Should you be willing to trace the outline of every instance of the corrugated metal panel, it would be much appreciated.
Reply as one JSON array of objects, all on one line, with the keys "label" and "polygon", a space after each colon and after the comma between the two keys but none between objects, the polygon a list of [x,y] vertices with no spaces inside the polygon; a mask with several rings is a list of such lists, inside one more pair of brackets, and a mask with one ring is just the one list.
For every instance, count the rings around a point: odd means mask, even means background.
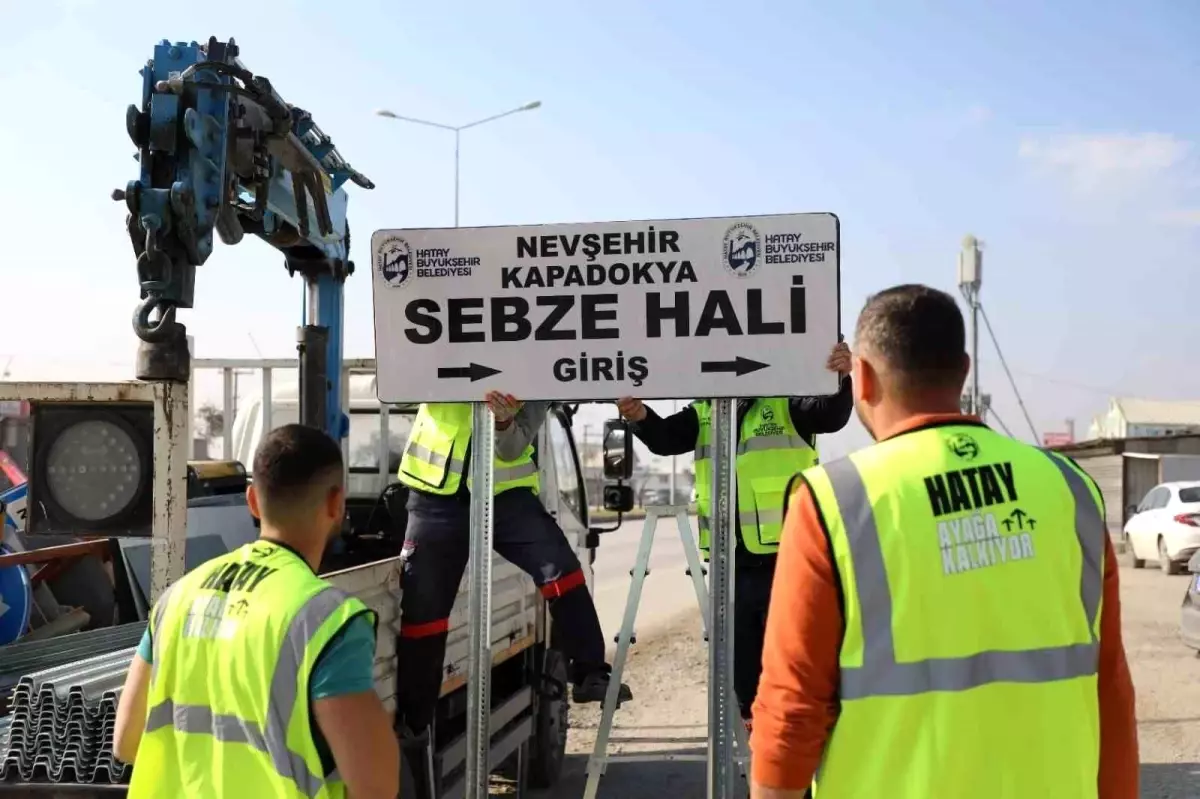
[{"label": "corrugated metal panel", "polygon": [[1200,454],[1200,435],[1179,435],[1173,436],[1144,437],[1124,439],[1121,443],[1124,451],[1161,454]]},{"label": "corrugated metal panel", "polygon": [[112,748],[116,708],[130,659],[135,650],[130,648],[68,665],[36,672],[21,679],[13,696],[12,710],[0,755],[0,782],[98,783],[115,784],[127,781],[131,768],[114,759]]},{"label": "corrugated metal panel", "polygon": [[1123,491],[1124,469],[1124,457],[1119,454],[1107,454],[1091,457],[1076,457],[1077,464],[1088,473],[1096,483],[1102,494],[1106,509],[1106,522],[1111,536],[1119,536],[1124,527],[1124,495]]},{"label": "corrugated metal panel", "polygon": [[24,675],[61,665],[74,663],[90,657],[136,646],[145,631],[146,622],[142,621],[118,626],[77,633],[39,641],[20,642],[0,647],[0,693],[18,681]]}]

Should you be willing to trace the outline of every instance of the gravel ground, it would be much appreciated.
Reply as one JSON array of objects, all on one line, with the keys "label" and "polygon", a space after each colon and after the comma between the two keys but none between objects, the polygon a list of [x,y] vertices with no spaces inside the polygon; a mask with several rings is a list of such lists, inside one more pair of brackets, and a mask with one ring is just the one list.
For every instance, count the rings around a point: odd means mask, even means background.
[{"label": "gravel ground", "polygon": [[[1179,643],[1177,632],[1179,606],[1189,577],[1164,575],[1152,567],[1146,570],[1122,569],[1125,640],[1137,691],[1142,767],[1142,797],[1149,799],[1200,799],[1200,658]],[[638,630],[641,643],[632,649],[625,677],[637,700],[618,712],[611,751],[618,753],[654,749],[676,753],[704,752],[707,658],[695,614],[685,614],[655,629]],[[696,762],[613,763],[601,783],[598,799],[688,799],[705,796],[704,765]],[[573,707],[568,763],[562,780],[554,790],[531,795],[535,799],[582,796],[587,762],[599,720],[599,709]],[[640,742],[649,737],[676,739],[670,743],[651,745]]]},{"label": "gravel ground", "polygon": [[1126,648],[1137,693],[1140,750],[1142,765],[1141,795],[1146,799],[1197,799],[1200,795],[1200,658],[1181,644],[1178,637],[1179,609],[1190,576],[1166,576],[1150,564],[1147,570],[1122,569],[1122,608]]}]

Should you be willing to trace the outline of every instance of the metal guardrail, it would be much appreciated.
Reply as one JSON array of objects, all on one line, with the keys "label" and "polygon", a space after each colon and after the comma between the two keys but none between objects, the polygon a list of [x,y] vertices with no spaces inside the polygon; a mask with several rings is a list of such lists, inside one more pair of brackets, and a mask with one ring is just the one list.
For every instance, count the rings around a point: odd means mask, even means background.
[{"label": "metal guardrail", "polygon": [[31,674],[21,679],[13,695],[12,711],[0,742],[0,782],[87,784],[119,784],[128,781],[132,768],[115,759],[112,749],[117,704],[129,662],[135,650],[130,648]]},{"label": "metal guardrail", "polygon": [[86,658],[136,646],[144,633],[148,623],[142,621],[67,635],[45,640],[15,643],[0,648],[0,693],[17,684],[24,676],[54,668],[81,662]]}]

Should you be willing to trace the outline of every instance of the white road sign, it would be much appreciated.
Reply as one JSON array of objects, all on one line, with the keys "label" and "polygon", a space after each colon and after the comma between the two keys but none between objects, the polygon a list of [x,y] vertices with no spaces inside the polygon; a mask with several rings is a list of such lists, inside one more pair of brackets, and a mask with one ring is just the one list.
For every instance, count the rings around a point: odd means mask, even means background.
[{"label": "white road sign", "polygon": [[502,227],[379,230],[371,238],[378,392],[382,402],[480,401],[487,390],[498,389],[527,400],[608,400],[627,395],[648,398],[790,396],[835,393],[837,380],[824,366],[839,333],[839,220],[831,213]]}]

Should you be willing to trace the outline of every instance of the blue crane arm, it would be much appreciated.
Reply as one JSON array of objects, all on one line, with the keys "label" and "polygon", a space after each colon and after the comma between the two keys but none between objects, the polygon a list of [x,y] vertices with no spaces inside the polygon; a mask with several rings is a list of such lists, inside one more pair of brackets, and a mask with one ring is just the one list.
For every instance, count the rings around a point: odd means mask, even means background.
[{"label": "blue crane arm", "polygon": [[210,38],[207,44],[160,42],[142,70],[142,104],[129,106],[125,124],[138,152],[140,176],[112,195],[128,205],[127,228],[136,257],[142,302],[134,313],[134,330],[144,343],[139,351],[139,378],[184,380],[181,364],[187,361],[184,327],[175,320],[176,308],[193,308],[196,270],[212,253],[215,233],[227,245],[239,244],[249,232],[281,252],[289,274],[301,273],[308,286],[300,338],[302,407],[302,419],[339,437],[346,434],[339,393],[342,355],[342,303],[344,279],[352,273],[346,182],[371,190],[375,185],[350,165],[307,112],[284,101],[266,78],[252,74],[239,60],[236,42]]}]

